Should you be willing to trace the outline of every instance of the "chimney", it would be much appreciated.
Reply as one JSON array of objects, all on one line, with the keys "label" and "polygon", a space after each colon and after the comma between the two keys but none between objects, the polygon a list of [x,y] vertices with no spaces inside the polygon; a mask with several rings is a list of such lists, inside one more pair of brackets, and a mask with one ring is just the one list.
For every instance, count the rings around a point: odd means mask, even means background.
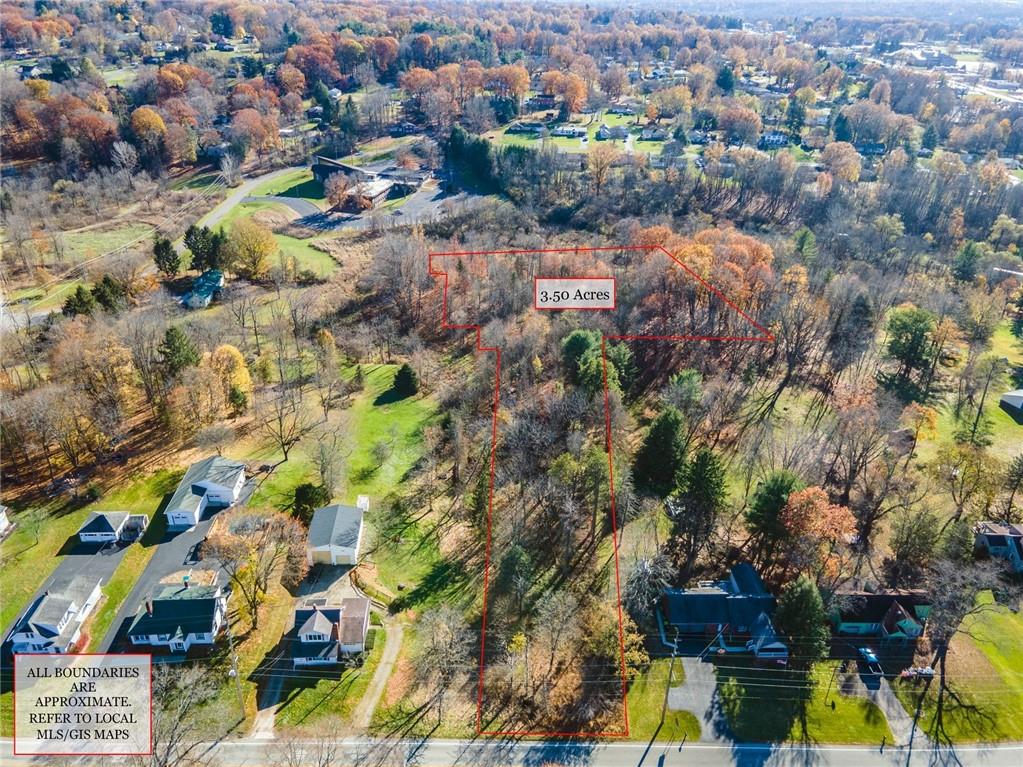
[{"label": "chimney", "polygon": [[148,596],[145,601],[145,605],[148,616],[153,616],[153,608],[152,601]]}]

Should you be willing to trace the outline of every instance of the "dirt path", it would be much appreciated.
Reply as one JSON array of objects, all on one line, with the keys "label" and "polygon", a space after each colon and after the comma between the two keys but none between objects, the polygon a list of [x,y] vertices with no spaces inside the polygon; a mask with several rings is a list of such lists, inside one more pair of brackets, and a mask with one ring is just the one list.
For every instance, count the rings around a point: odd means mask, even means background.
[{"label": "dirt path", "polygon": [[387,681],[390,677],[396,663],[403,639],[403,626],[399,619],[387,619],[384,624],[386,629],[386,642],[381,658],[370,684],[352,714],[352,725],[359,730],[368,730],[374,712],[383,694]]}]

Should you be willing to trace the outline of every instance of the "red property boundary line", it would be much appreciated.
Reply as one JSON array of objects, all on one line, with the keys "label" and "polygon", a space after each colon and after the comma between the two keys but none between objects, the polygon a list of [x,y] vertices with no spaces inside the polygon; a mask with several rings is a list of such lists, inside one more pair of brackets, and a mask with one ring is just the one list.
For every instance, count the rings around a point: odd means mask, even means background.
[{"label": "red property boundary line", "polygon": [[[720,290],[705,280],[661,245],[625,245],[600,247],[477,251],[433,252],[428,254],[428,274],[443,281],[441,330],[470,330],[476,335],[476,351],[495,354],[495,380],[492,413],[487,525],[485,547],[481,640],[477,694],[476,729],[478,735],[542,737],[629,737],[624,636],[616,510],[611,439],[610,397],[607,382],[606,344],[608,340],[641,341],[774,342],[774,336],[733,302]],[[601,335],[605,421],[605,449],[608,455],[612,533],[620,654],[624,730],[620,732],[560,732],[517,730],[484,730],[482,722],[487,612],[491,550],[491,537],[497,438],[497,419],[500,400],[501,348],[494,346],[483,346],[480,324],[448,323],[448,272],[434,269],[433,258],[452,257],[593,253],[611,251],[660,251],[692,278],[759,331],[759,335],[739,336],[665,335]]]}]

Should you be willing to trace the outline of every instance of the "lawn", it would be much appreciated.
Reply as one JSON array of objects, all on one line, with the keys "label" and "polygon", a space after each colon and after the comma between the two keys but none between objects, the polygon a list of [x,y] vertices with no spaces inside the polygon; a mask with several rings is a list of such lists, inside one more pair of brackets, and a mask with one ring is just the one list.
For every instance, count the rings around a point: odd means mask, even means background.
[{"label": "lawn", "polygon": [[380,661],[386,640],[386,631],[382,626],[370,627],[367,643],[373,642],[372,648],[361,666],[339,670],[320,670],[313,667],[291,672],[281,695],[282,703],[277,712],[276,723],[282,727],[296,727],[314,724],[329,716],[333,726],[349,719],[356,705],[365,693]]},{"label": "lawn", "polygon": [[60,308],[67,297],[77,286],[84,283],[78,280],[57,281],[42,288],[25,288],[14,291],[6,300],[11,304],[9,310],[13,315],[25,310],[33,312],[51,310]]},{"label": "lawn", "polygon": [[[965,633],[954,638],[948,662],[950,685],[968,705],[975,706],[977,711],[969,711],[951,702],[946,704],[942,721],[944,732],[956,742],[983,742],[1023,739],[1023,644],[1019,641],[1023,633],[1023,616],[1004,607],[993,605],[989,609],[968,618],[963,627]],[[922,685],[904,682],[893,686],[903,704],[911,715],[915,712]],[[920,725],[925,733],[933,730],[936,711],[936,684],[932,683],[923,704]],[[990,594],[982,594],[979,601],[991,603]]]},{"label": "lawn", "polygon": [[282,196],[300,198],[315,201],[323,200],[324,196],[322,184],[315,180],[311,170],[307,168],[297,168],[289,172],[258,185],[252,192],[252,196]]},{"label": "lawn", "polygon": [[[671,660],[663,658],[652,661],[649,668],[632,683],[627,694],[630,738],[637,741],[664,740],[698,739],[701,730],[699,721],[692,712],[667,710],[663,725],[661,723],[661,713],[664,701],[665,686]],[[672,676],[674,686],[684,682],[684,671],[681,663],[676,661]]]},{"label": "lawn", "polygon": [[[0,549],[3,558],[0,564],[0,594],[4,595],[0,609],[0,626],[7,627],[24,607],[42,583],[58,565],[66,551],[62,551],[91,512],[99,510],[120,510],[153,515],[167,493],[172,492],[181,475],[181,471],[161,470],[122,488],[110,491],[96,502],[76,509],[67,505],[54,505],[41,508],[47,519],[39,527],[39,540],[36,544],[34,532],[26,524],[19,524],[14,531],[3,543]],[[16,514],[13,521],[20,522],[24,514]],[[122,563],[118,573],[126,566]]]},{"label": "lawn", "polygon": [[812,672],[813,685],[808,692],[799,675],[792,670],[756,667],[749,658],[727,657],[717,667],[718,690],[722,700],[722,709],[733,732],[739,740],[753,742],[807,742],[880,744],[884,738],[890,743],[893,738],[883,714],[873,703],[863,698],[843,695],[830,682],[839,662],[829,661],[816,664]]},{"label": "lawn", "polygon": [[320,277],[325,277],[338,268],[338,263],[327,253],[312,246],[311,241],[280,234],[274,234],[275,238],[280,246],[281,252],[286,258],[294,258],[299,270],[308,270]]}]

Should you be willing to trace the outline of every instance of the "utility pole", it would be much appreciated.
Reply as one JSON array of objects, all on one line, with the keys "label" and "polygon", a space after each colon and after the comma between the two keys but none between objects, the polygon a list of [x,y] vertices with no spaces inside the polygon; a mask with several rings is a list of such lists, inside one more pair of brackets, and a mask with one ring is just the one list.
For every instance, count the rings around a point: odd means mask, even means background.
[{"label": "utility pole", "polygon": [[243,721],[245,717],[244,698],[240,680],[240,676],[238,668],[238,656],[235,650],[233,635],[229,619],[225,612],[225,622],[229,645],[229,650],[231,657],[231,668],[229,675],[235,679],[240,716]]}]

